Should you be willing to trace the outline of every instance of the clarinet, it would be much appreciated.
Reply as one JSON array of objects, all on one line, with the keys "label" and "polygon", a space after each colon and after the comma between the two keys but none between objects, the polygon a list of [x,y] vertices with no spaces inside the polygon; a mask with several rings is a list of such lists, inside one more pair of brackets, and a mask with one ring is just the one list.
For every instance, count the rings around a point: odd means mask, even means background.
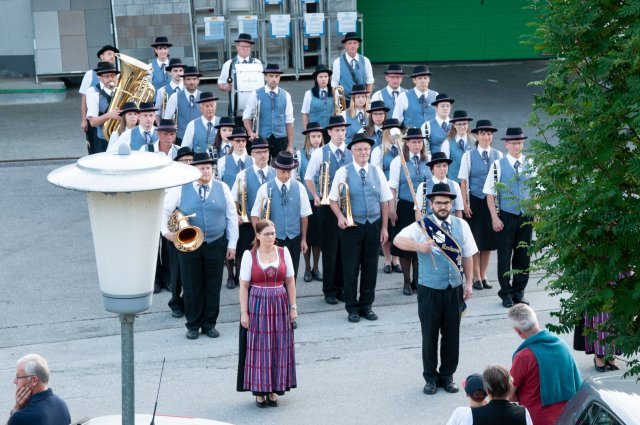
[{"label": "clarinet", "polygon": [[[499,196],[496,189],[496,194],[494,197],[496,213],[499,217],[500,206],[499,208]],[[494,171],[494,189],[498,183],[498,175],[497,166],[494,161],[493,167]]]}]

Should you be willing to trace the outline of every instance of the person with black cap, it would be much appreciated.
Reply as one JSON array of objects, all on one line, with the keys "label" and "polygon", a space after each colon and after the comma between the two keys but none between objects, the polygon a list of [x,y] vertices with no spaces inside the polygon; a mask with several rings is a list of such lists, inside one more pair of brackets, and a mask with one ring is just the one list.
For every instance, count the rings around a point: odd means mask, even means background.
[{"label": "person with black cap", "polygon": [[162,119],[157,129],[158,140],[152,143],[148,143],[138,149],[141,151],[154,152],[166,155],[172,159],[174,159],[177,155],[179,147],[174,144],[175,140],[175,135],[177,130],[174,121]]},{"label": "person with black cap", "polygon": [[[439,385],[447,392],[454,393],[460,389],[453,379],[459,361],[459,336],[461,316],[466,307],[465,301],[472,297],[472,257],[478,250],[468,225],[464,220],[450,215],[452,202],[456,197],[447,184],[437,183],[428,196],[433,214],[401,230],[392,243],[400,249],[417,253],[419,264],[418,287],[418,310],[422,334],[422,346],[423,378],[427,381],[422,391],[426,394],[435,394]],[[438,371],[438,342],[442,334],[440,352],[440,367]]]},{"label": "person with black cap", "polygon": [[93,145],[89,147],[89,154],[105,152],[108,146],[108,142],[103,131],[103,127],[104,123],[111,119],[119,119],[121,111],[118,109],[108,110],[116,83],[117,75],[119,73],[114,64],[107,62],[101,62],[99,67],[94,69],[100,81],[97,85],[93,86],[87,90],[86,100],[87,104],[87,117],[92,127],[96,128],[96,135]]},{"label": "person with black cap", "polygon": [[[293,106],[290,94],[279,86],[280,79],[282,72],[278,64],[267,64],[264,70],[265,86],[256,90],[250,94],[243,114],[243,124],[251,138],[265,138],[269,144],[270,157],[275,158],[280,151],[285,150],[293,153],[293,137],[294,125]],[[253,132],[254,115],[259,107],[259,122],[257,132]]]},{"label": "person with black cap", "polygon": [[150,64],[152,68],[150,72],[152,77],[151,81],[156,91],[156,96],[159,89],[169,83],[171,77],[167,71],[167,66],[169,66],[169,49],[172,45],[168,40],[168,38],[163,36],[158,36],[150,46],[153,48],[155,57]]},{"label": "person with black cap", "polygon": [[115,145],[110,145],[107,151],[117,151],[119,146],[122,144],[128,144],[132,150],[140,150],[140,149],[158,141],[158,135],[154,126],[155,120],[155,112],[156,110],[152,102],[143,102],[138,109],[138,117],[139,125],[130,131],[123,134],[119,137]]},{"label": "person with black cap", "polygon": [[380,146],[382,142],[383,132],[382,127],[387,117],[387,113],[390,109],[386,107],[383,101],[372,101],[370,107],[366,111],[369,116],[369,119],[367,124],[363,131],[367,135],[374,140],[373,148]]},{"label": "person with black cap", "polygon": [[507,128],[506,134],[503,138],[508,154],[502,158],[494,161],[489,170],[483,189],[491,217],[493,229],[496,233],[497,243],[497,265],[500,288],[498,295],[502,300],[502,305],[507,309],[518,303],[529,304],[524,297],[524,292],[528,283],[530,258],[528,248],[532,238],[532,224],[533,217],[524,213],[522,202],[529,199],[529,192],[528,181],[535,174],[531,160],[522,154],[524,142],[527,138],[520,127]]},{"label": "person with black cap", "polygon": [[[333,71],[324,64],[319,64],[315,69],[312,75],[314,82],[314,87],[306,91],[303,100],[301,110],[303,127],[306,128],[309,122],[318,122],[323,127],[327,126],[330,117],[334,115],[333,92],[330,79]],[[328,134],[324,132],[325,141],[328,142]]]},{"label": "person with black cap", "polygon": [[374,79],[370,60],[364,56],[358,54],[358,49],[362,40],[355,32],[347,32],[341,42],[345,49],[344,53],[334,60],[332,68],[333,72],[332,79],[332,85],[335,87],[339,85],[343,87],[347,103],[351,101],[353,87],[355,84],[364,85],[367,93],[370,93],[373,87]]},{"label": "person with black cap", "polygon": [[217,130],[214,142],[214,150],[217,154],[218,159],[219,159],[231,153],[233,149],[233,144],[230,138],[235,127],[234,121],[232,117],[221,117],[218,122],[218,124],[213,127]]},{"label": "person with black cap", "polygon": [[[338,169],[333,179],[329,196],[331,209],[336,216],[340,230],[340,241],[342,257],[345,305],[349,322],[359,322],[361,316],[368,320],[377,320],[379,316],[371,310],[374,301],[378,266],[378,246],[388,241],[388,203],[393,197],[383,172],[377,167],[369,164],[370,150],[374,143],[373,139],[362,133],[357,133],[348,146],[354,158],[353,162]],[[358,299],[358,277],[360,273],[360,295]],[[355,226],[351,226],[349,219],[353,220]],[[346,206],[346,202],[350,202],[350,209]],[[349,211],[353,217],[347,217]]]},{"label": "person with black cap", "polygon": [[487,404],[486,398],[487,394],[484,388],[482,375],[478,373],[475,373],[468,376],[462,383],[469,405],[459,407],[454,410],[446,424],[447,425],[473,425],[469,420],[471,415],[471,410],[474,408],[483,406]]},{"label": "person with black cap", "polygon": [[487,273],[491,252],[497,249],[497,243],[496,234],[493,230],[491,216],[483,189],[484,185],[493,163],[503,157],[502,153],[491,146],[493,135],[497,130],[489,120],[478,120],[472,132],[477,139],[475,148],[465,153],[462,158],[458,176],[460,181],[461,191],[467,195],[463,197],[465,218],[469,224],[480,252],[474,256],[474,289],[480,290],[493,288],[487,279]]},{"label": "person with black cap", "polygon": [[[212,92],[202,92],[199,98],[196,102],[199,106],[201,116],[187,124],[182,141],[181,146],[191,146],[195,153],[208,151],[214,143],[217,130],[216,126],[220,119],[215,115],[216,111],[218,98],[214,96]],[[215,160],[219,159],[216,156]]]},{"label": "person with black cap", "polygon": [[417,203],[416,207],[422,216],[432,214],[432,210],[426,201],[428,194],[432,191],[435,184],[442,183],[446,184],[450,187],[450,191],[457,195],[453,204],[453,210],[456,217],[462,218],[464,206],[462,198],[462,193],[459,184],[448,177],[448,168],[452,161],[442,152],[436,152],[431,156],[431,160],[427,164],[432,174],[431,178],[420,183],[416,189],[416,199]]},{"label": "person with black cap", "polygon": [[[96,73],[95,69],[89,69],[84,75],[79,89],[79,93],[81,97],[81,128],[85,133],[85,137],[90,155],[92,152],[95,136],[95,130],[90,124],[86,116],[87,110],[86,95],[90,87],[94,87],[99,84],[100,81]],[[120,52],[116,47],[109,45],[104,45],[97,53],[97,58],[99,59],[98,66],[99,68],[101,62],[106,62],[115,64],[116,57],[115,54]]]},{"label": "person with black cap", "polygon": [[452,162],[449,166],[448,174],[451,179],[459,183],[458,176],[463,154],[472,149],[475,142],[474,136],[470,128],[470,122],[474,120],[469,116],[467,112],[463,110],[458,110],[453,113],[453,117],[450,120],[450,129],[445,140],[440,148]]},{"label": "person with black cap", "polygon": [[124,133],[129,132],[138,125],[138,108],[134,102],[126,102],[121,109],[120,118],[120,122],[117,128],[112,133],[108,142],[107,151],[117,150],[116,146],[119,145],[117,141]]},{"label": "person with black cap", "polygon": [[163,108],[166,109],[169,98],[174,92],[184,90],[183,77],[185,66],[179,58],[171,58],[168,65],[165,70],[170,74],[171,78],[169,82],[163,86],[159,88],[155,94],[156,120],[157,125],[164,112]]},{"label": "person with black cap", "polygon": [[177,207],[186,215],[192,215],[189,219],[190,224],[200,228],[204,235],[204,242],[199,248],[189,252],[179,251],[178,258],[183,289],[184,307],[188,339],[198,339],[199,331],[211,338],[218,338],[219,332],[215,328],[219,312],[220,302],[220,291],[222,279],[224,259],[234,258],[238,235],[238,225],[236,207],[228,187],[220,181],[212,179],[212,169],[213,161],[207,153],[196,153],[191,164],[201,170],[201,176],[197,181],[167,190],[164,201],[161,229],[163,236],[173,243],[175,239],[175,233],[168,230],[168,218]]},{"label": "person with black cap", "polygon": [[179,146],[181,143],[188,123],[201,116],[202,112],[197,107],[197,101],[199,100],[201,93],[198,88],[199,86],[201,74],[195,66],[186,66],[183,74],[184,90],[174,92],[169,98],[164,112],[161,118],[168,119],[173,119],[177,110],[177,122],[178,130],[176,139]]},{"label": "person with black cap", "polygon": [[266,140],[262,138],[256,138],[250,140],[251,165],[245,165],[244,169],[238,172],[231,190],[232,196],[237,205],[237,211],[242,211],[242,202],[240,190],[240,182],[243,181],[245,186],[245,194],[246,198],[244,203],[246,215],[248,222],[244,222],[240,214],[237,215],[237,220],[239,224],[239,237],[235,259],[236,263],[236,269],[235,280],[233,283],[228,279],[226,288],[231,289],[239,284],[238,278],[241,265],[242,256],[245,251],[251,248],[251,243],[255,237],[255,233],[253,225],[250,218],[251,214],[251,210],[256,201],[258,189],[264,184],[276,177],[275,171],[268,165],[269,153],[269,146]]},{"label": "person with black cap", "polygon": [[431,73],[426,65],[419,65],[414,67],[411,76],[414,88],[399,94],[393,112],[393,118],[395,118],[406,127],[414,127],[419,128],[427,121],[435,117],[435,109],[431,104],[439,93],[429,88]]},{"label": "person with black cap", "polygon": [[351,151],[345,148],[346,129],[349,125],[342,116],[330,117],[329,124],[326,128],[331,139],[329,143],[313,152],[309,161],[304,177],[308,191],[312,194],[315,206],[318,207],[318,218],[321,231],[321,243],[323,278],[323,290],[325,302],[329,304],[337,304],[339,300],[344,300],[343,289],[343,271],[342,258],[340,250],[340,234],[337,219],[329,205],[321,203],[327,199],[321,199],[322,194],[320,185],[324,183],[320,181],[320,173],[323,163],[328,164],[327,189],[331,188],[331,183],[338,169],[343,166],[350,164],[353,160]]},{"label": "person with black cap", "polygon": [[365,85],[361,85],[355,84],[352,89],[352,96],[351,101],[347,109],[341,113],[345,120],[350,125],[347,129],[345,143],[349,143],[355,134],[364,130],[368,124],[369,116],[367,112],[368,106],[368,91]]},{"label": "person with black cap", "polygon": [[437,95],[435,100],[430,104],[436,108],[436,115],[431,119],[423,123],[421,127],[422,132],[429,140],[429,149],[431,153],[440,152],[443,144],[446,139],[451,127],[449,114],[451,110],[451,106],[454,102],[454,99],[443,93]]},{"label": "person with black cap", "polygon": [[390,111],[394,111],[396,101],[400,94],[406,91],[401,85],[404,76],[404,72],[401,65],[395,64],[389,64],[384,73],[387,86],[375,92],[371,97],[371,101],[383,101],[385,105]]}]

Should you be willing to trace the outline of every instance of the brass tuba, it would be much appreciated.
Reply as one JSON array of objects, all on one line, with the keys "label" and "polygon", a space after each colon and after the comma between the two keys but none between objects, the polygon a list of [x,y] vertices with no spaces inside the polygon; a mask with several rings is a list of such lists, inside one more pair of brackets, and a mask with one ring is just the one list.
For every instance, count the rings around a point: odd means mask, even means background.
[{"label": "brass tuba", "polygon": [[340,208],[347,220],[347,227],[353,227],[357,226],[353,219],[350,201],[350,195],[348,183],[344,182],[339,184],[338,189],[340,196]]},{"label": "brass tuba", "polygon": [[268,196],[263,196],[260,201],[260,205],[262,205],[262,208],[260,214],[260,219],[264,219],[269,220],[270,218],[270,212],[272,196],[272,190],[270,187],[268,190]]},{"label": "brass tuba", "polygon": [[242,172],[242,174],[238,182],[238,197],[240,205],[240,209],[239,213],[242,223],[249,223],[250,221],[247,212],[247,189],[246,174],[246,170]]},{"label": "brass tuba", "polygon": [[320,168],[318,184],[319,184],[319,188],[321,201],[320,204],[323,205],[330,205],[329,195],[330,187],[330,161],[326,161],[321,163]]},{"label": "brass tuba", "polygon": [[333,98],[334,100],[334,116],[340,115],[346,108],[346,98],[344,94],[344,87],[338,85],[332,89]]},{"label": "brass tuba", "polygon": [[188,221],[188,217],[194,217],[195,213],[191,215],[185,215],[183,212],[176,208],[169,218],[168,223],[168,227],[171,232],[176,232],[174,244],[177,249],[183,252],[190,252],[199,248],[202,244],[204,240],[204,235],[201,229],[195,226],[191,226]]},{"label": "brass tuba", "polygon": [[[116,55],[120,60],[121,73],[116,86],[113,90],[111,101],[107,112],[122,108],[126,102],[134,102],[138,108],[141,103],[151,101],[154,97],[155,93],[155,89],[152,84],[148,73],[151,69],[151,65],[142,62],[134,58],[117,52]],[[116,129],[119,124],[119,120],[115,119],[108,119],[103,126],[103,131],[106,140],[109,140],[111,133]]]}]

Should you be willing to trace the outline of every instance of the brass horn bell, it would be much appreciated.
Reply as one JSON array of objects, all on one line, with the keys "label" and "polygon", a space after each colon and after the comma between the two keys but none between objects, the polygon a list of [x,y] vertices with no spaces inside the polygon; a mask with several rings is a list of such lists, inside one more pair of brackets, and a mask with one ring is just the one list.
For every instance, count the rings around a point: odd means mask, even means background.
[{"label": "brass horn bell", "polygon": [[176,233],[174,244],[177,249],[183,252],[190,252],[199,248],[202,244],[204,240],[204,235],[202,231],[199,227],[190,225],[188,220],[189,216],[194,218],[195,214],[190,215],[186,215],[178,209],[176,209],[169,218],[168,223],[169,230]]}]

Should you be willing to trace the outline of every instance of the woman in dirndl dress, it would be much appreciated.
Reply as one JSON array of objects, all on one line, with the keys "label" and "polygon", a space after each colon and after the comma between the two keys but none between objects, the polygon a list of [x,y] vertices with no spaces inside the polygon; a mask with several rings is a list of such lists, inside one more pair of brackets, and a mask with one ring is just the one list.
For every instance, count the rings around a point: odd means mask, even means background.
[{"label": "woman in dirndl dress", "polygon": [[270,220],[259,220],[256,225],[256,233],[253,248],[243,254],[240,276],[240,304],[241,310],[237,391],[251,391],[256,397],[256,405],[261,408],[269,406],[278,407],[277,395],[282,395],[296,386],[294,339],[292,323],[297,317],[296,294],[293,263],[286,247],[275,246],[275,226]]}]

